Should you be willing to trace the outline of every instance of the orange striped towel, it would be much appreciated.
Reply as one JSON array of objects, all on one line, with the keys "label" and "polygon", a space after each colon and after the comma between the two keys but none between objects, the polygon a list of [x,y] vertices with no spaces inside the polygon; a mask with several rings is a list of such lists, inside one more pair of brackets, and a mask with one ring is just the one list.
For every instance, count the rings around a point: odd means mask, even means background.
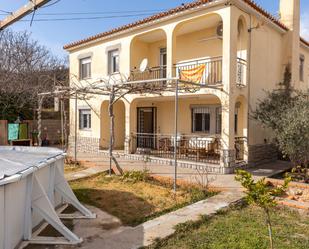
[{"label": "orange striped towel", "polygon": [[202,65],[200,65],[191,69],[185,70],[180,70],[180,79],[183,80],[190,82],[196,83],[200,83],[203,76],[204,72],[206,68],[206,65],[204,64]]}]

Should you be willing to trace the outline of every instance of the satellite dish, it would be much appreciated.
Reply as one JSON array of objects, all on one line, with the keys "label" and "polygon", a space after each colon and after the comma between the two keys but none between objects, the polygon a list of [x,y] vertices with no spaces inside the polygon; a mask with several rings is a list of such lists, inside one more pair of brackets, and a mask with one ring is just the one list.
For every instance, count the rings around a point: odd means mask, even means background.
[{"label": "satellite dish", "polygon": [[223,35],[223,24],[224,23],[220,22],[216,29],[217,36],[222,37]]},{"label": "satellite dish", "polygon": [[148,59],[146,58],[144,58],[141,63],[139,69],[141,72],[144,72],[146,69],[148,65]]}]

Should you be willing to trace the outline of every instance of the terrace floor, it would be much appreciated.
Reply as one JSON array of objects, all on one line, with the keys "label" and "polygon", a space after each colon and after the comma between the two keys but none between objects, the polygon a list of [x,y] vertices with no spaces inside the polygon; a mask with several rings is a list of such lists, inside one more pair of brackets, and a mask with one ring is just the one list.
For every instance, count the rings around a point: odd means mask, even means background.
[{"label": "terrace floor", "polygon": [[[100,155],[78,154],[78,160],[84,162],[89,168],[83,171],[67,174],[67,179],[71,180],[72,179],[83,177],[96,173],[99,173],[103,171],[107,171],[109,168],[109,158]],[[134,170],[141,170],[145,169],[149,170],[152,175],[168,177],[174,177],[174,167],[169,165],[164,165],[152,163],[146,163],[143,161],[129,160],[121,158],[117,158],[120,165],[125,171]],[[291,168],[290,162],[280,161],[264,164],[254,167],[247,169],[247,171],[251,172],[255,178],[265,177],[269,177],[286,171]],[[211,173],[213,174],[208,174],[209,178],[210,187],[222,190],[242,189],[241,188],[240,184],[234,180],[235,175],[233,174],[224,175],[220,174],[215,174]],[[198,171],[194,169],[178,167],[177,172],[177,177],[180,181],[185,180],[183,181],[196,182],[200,177]]]}]

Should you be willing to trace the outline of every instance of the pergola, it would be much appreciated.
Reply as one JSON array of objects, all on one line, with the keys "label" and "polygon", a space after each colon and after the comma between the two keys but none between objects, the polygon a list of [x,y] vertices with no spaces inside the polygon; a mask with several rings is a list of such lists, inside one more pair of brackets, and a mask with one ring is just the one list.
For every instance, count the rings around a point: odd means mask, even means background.
[{"label": "pergola", "polygon": [[[112,163],[113,161],[121,174],[122,170],[113,154],[114,144],[114,114],[113,105],[119,100],[129,94],[142,94],[161,95],[165,92],[173,92],[175,101],[174,114],[174,152],[174,189],[176,192],[177,182],[177,149],[178,121],[178,109],[179,93],[191,92],[195,92],[203,88],[210,88],[222,90],[222,85],[217,85],[213,86],[187,81],[177,77],[167,78],[151,79],[131,81],[121,74],[117,74],[105,79],[101,79],[94,82],[83,81],[82,83],[79,81],[71,83],[71,87],[56,86],[55,90],[51,92],[40,93],[38,96],[39,97],[38,116],[38,135],[39,145],[41,145],[41,115],[43,99],[47,96],[51,97],[58,98],[62,101],[65,99],[75,99],[75,118],[74,157],[75,163],[77,160],[77,119],[78,100],[83,100],[88,104],[89,99],[96,95],[107,96],[109,97],[109,104],[108,109],[110,121],[110,135],[109,149],[110,167],[109,171],[111,175]],[[75,76],[72,78],[78,80],[78,77]]]}]

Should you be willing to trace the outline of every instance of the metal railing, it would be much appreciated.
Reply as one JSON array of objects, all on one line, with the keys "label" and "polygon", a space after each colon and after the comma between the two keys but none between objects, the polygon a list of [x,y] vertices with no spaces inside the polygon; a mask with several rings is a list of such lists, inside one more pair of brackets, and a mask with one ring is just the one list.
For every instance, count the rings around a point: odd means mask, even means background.
[{"label": "metal railing", "polygon": [[[177,142],[177,158],[183,160],[220,164],[220,138],[205,136],[179,135],[176,140]],[[155,156],[163,158],[174,158],[175,140],[174,135],[153,134],[141,133],[136,133],[132,135],[131,140],[134,150],[135,154],[142,154]]]},{"label": "metal railing", "polygon": [[237,75],[236,82],[237,86],[246,86],[247,84],[247,64],[246,60],[239,58],[237,58]]},{"label": "metal railing", "polygon": [[244,161],[245,157],[244,159],[245,153],[245,147],[246,139],[248,138],[244,137],[235,137],[235,145],[236,157],[236,161]]},{"label": "metal railing", "polygon": [[131,71],[129,80],[132,81],[148,80],[157,79],[161,79],[166,78],[166,66],[159,66],[155,67],[150,67],[148,68],[143,72],[137,69],[135,69]]},{"label": "metal railing", "polygon": [[195,82],[193,83],[198,83],[206,85],[211,85],[222,84],[222,57],[220,56],[221,57],[202,58],[204,59],[192,60],[175,64],[174,66],[174,70],[176,70],[176,76],[180,77],[181,79],[181,72],[184,71],[193,70],[200,66],[204,65],[205,69],[203,73],[199,82]]},{"label": "metal railing", "polygon": [[[199,83],[203,85],[215,85],[222,84],[222,73],[223,75],[222,66],[222,56],[218,57],[205,58],[196,60],[191,60],[175,64],[173,68],[174,75],[181,78],[181,72],[193,70],[200,66],[204,65],[205,69],[199,81],[193,83]],[[156,67],[151,67],[147,68],[143,73],[137,69],[131,70],[130,74],[129,81],[149,80],[167,78],[167,66],[158,66]],[[247,64],[246,60],[237,57],[237,75],[236,82],[237,86],[246,86],[247,82]]]}]

